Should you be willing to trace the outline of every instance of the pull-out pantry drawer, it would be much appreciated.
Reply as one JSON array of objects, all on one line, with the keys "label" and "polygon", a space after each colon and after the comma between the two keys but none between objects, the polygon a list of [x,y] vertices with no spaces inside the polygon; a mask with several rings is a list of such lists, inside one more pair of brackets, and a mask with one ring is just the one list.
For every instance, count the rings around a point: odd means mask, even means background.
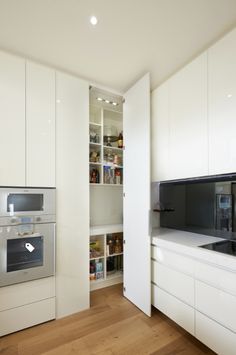
[{"label": "pull-out pantry drawer", "polygon": [[179,300],[173,296],[169,294],[155,285],[152,284],[152,304],[163,313],[167,315],[171,319],[181,326],[183,328],[189,332],[189,333],[194,334],[194,309]]},{"label": "pull-out pantry drawer", "polygon": [[216,322],[212,320],[200,313],[196,311],[195,316],[195,336],[202,342],[218,354],[223,355],[235,355],[236,349],[236,334],[227,329]]},{"label": "pull-out pantry drawer", "polygon": [[194,306],[194,279],[190,276],[184,274],[153,260],[152,261],[152,281],[158,286],[172,295],[183,301],[191,306]]},{"label": "pull-out pantry drawer", "polygon": [[191,276],[191,275],[194,276],[194,260],[183,255],[170,251],[166,249],[155,246],[152,246],[152,259],[162,264],[184,273]]},{"label": "pull-out pantry drawer", "polygon": [[208,285],[200,281],[195,281],[195,291],[196,309],[225,327],[234,332],[236,332],[236,297],[214,287]]}]

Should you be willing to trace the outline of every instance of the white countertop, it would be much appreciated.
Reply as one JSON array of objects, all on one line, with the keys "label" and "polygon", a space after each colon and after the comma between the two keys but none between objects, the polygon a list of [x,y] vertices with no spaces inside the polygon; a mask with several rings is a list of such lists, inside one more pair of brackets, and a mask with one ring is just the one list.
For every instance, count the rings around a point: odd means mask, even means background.
[{"label": "white countertop", "polygon": [[162,228],[157,228],[152,230],[152,239],[151,244],[157,246],[162,247],[169,250],[178,252],[179,253],[214,265],[231,271],[236,272],[236,257],[229,255],[205,249],[198,247],[201,245],[207,244],[224,240],[223,238],[218,238],[210,236],[172,229]]}]

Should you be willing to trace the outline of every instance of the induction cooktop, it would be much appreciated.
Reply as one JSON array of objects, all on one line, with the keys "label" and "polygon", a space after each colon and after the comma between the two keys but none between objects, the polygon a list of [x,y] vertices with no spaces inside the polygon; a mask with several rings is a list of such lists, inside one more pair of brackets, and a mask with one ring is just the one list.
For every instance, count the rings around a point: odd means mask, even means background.
[{"label": "induction cooktop", "polygon": [[236,256],[236,241],[230,240],[226,240],[218,242],[203,245],[199,247],[222,253],[231,255]]}]

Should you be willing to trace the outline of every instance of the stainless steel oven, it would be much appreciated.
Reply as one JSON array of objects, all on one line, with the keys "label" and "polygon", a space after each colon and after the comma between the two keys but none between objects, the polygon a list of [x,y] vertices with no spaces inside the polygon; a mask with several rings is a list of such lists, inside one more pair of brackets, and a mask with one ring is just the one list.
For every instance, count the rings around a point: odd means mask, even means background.
[{"label": "stainless steel oven", "polygon": [[[55,189],[8,189],[7,194],[5,189],[0,189],[0,283],[0,287],[50,276],[55,274]],[[13,204],[14,208],[7,208]]]}]

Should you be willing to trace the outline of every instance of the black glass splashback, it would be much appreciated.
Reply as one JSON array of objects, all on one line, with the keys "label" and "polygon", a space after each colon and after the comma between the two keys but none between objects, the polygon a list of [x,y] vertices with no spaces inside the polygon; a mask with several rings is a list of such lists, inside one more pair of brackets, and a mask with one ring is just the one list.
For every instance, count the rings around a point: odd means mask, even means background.
[{"label": "black glass splashback", "polygon": [[161,227],[166,227],[220,237],[229,238],[236,238],[236,220],[235,216],[236,206],[236,174],[225,175],[196,179],[173,181],[160,183],[159,188],[159,199],[160,223]]}]

